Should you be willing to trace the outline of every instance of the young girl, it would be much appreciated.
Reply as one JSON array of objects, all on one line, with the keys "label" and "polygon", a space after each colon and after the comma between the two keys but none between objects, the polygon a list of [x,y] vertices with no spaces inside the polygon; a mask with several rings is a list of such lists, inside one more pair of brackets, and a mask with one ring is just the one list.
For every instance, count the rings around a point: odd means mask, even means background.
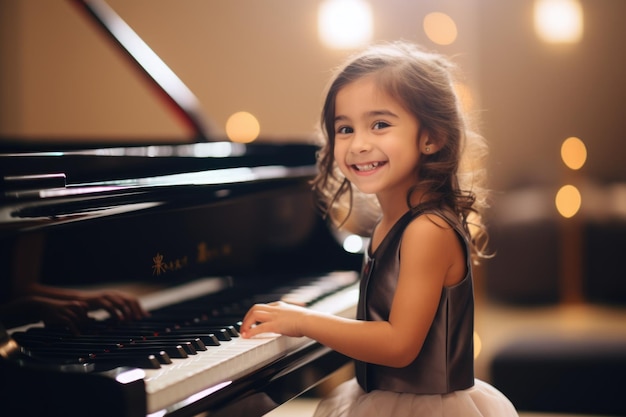
[{"label": "young girl", "polygon": [[326,141],[319,154],[319,175],[313,182],[326,210],[340,225],[348,220],[352,212],[353,197],[359,192],[375,196],[380,212],[364,262],[356,320],[327,315],[281,302],[253,306],[245,316],[241,328],[243,337],[252,337],[265,331],[296,337],[307,336],[355,360],[356,377],[340,385],[318,405],[315,416],[495,416],[500,417],[517,416],[516,410],[505,396],[488,384],[473,377],[473,309],[472,258],[482,255],[480,241],[483,234],[478,214],[484,203],[483,193],[472,170],[461,163],[461,154],[467,154],[482,139],[471,133],[464,118],[452,79],[452,65],[441,56],[423,51],[407,42],[372,47],[350,59],[338,72],[330,84],[322,112],[322,127]]}]

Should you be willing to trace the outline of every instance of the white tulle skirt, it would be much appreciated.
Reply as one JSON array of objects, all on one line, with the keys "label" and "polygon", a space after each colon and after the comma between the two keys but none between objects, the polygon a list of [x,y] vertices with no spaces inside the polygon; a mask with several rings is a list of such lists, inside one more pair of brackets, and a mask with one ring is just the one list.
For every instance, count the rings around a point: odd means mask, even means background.
[{"label": "white tulle skirt", "polygon": [[518,417],[518,413],[510,401],[498,390],[486,382],[476,379],[474,386],[466,390],[458,391],[442,395],[421,395],[383,391],[373,391],[367,394],[362,390],[354,377],[338,386],[325,398],[321,400],[315,412],[314,417],[457,417]]}]

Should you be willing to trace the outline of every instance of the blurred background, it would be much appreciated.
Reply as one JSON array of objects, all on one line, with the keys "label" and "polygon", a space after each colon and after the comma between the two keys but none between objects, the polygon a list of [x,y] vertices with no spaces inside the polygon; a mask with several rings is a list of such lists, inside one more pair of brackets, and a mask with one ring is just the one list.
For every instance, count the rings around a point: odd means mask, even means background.
[{"label": "blurred background", "polygon": [[[500,189],[532,182],[550,184],[560,180],[563,172],[559,156],[560,144],[571,135],[581,138],[589,150],[584,170],[587,176],[601,182],[623,181],[626,177],[621,146],[626,125],[622,109],[626,96],[626,49],[619,47],[625,35],[622,20],[626,12],[626,3],[619,0],[578,0],[573,3],[572,28],[564,27],[562,38],[541,32],[538,2],[527,0],[414,0],[373,0],[360,2],[368,7],[370,29],[364,42],[406,39],[455,58],[464,72],[473,109],[481,114],[482,130],[491,146],[491,176],[494,188]],[[174,2],[163,0],[111,0],[107,2],[196,94],[207,115],[221,131],[232,114],[244,110],[257,117],[263,137],[281,141],[307,137],[317,125],[322,92],[331,72],[353,48],[327,46],[318,27],[323,1],[243,0],[232,2],[193,0]],[[0,136],[71,138],[81,142],[104,136],[115,143],[140,138],[152,141],[186,140],[190,134],[113,45],[69,1],[1,0]],[[548,22],[548,27],[557,28],[563,23]],[[349,26],[349,19],[343,19],[341,27]],[[556,20],[567,15],[557,11]]]},{"label": "blurred background", "polygon": [[[278,142],[311,140],[317,127],[324,88],[333,70],[349,54],[368,43],[404,39],[449,56],[458,63],[465,77],[459,87],[468,109],[480,119],[480,130],[489,143],[489,186],[494,192],[488,219],[496,256],[478,269],[477,298],[484,306],[477,310],[477,332],[484,350],[477,360],[478,375],[491,380],[493,360],[517,337],[563,336],[566,341],[609,337],[625,350],[626,269],[621,261],[626,250],[626,50],[622,45],[626,35],[626,0],[247,0],[229,1],[207,0],[107,0],[109,4],[196,95],[216,138]],[[27,143],[72,143],[79,146],[190,142],[195,135],[137,69],[70,1],[26,0],[0,0],[0,139]],[[237,128],[249,132],[238,138]]]}]

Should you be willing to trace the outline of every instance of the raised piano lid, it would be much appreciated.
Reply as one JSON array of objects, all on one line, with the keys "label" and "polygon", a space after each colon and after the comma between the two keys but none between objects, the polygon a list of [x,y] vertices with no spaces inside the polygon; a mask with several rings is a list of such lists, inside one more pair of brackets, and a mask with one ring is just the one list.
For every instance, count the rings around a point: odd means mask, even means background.
[{"label": "raised piano lid", "polygon": [[89,15],[102,30],[104,34],[109,37],[119,46],[119,50],[125,52],[141,73],[145,75],[161,94],[170,104],[183,121],[192,131],[196,142],[214,140],[210,121],[208,121],[196,96],[185,84],[168,66],[135,32],[104,0],[70,0]]}]

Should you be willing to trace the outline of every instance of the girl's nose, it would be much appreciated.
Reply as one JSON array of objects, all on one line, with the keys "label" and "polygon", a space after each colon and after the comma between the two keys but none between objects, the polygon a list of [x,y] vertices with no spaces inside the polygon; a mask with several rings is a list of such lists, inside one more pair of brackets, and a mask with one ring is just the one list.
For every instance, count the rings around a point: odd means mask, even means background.
[{"label": "girl's nose", "polygon": [[371,145],[368,138],[366,134],[360,133],[355,133],[351,142],[350,152],[355,153],[363,153],[371,150]]}]

